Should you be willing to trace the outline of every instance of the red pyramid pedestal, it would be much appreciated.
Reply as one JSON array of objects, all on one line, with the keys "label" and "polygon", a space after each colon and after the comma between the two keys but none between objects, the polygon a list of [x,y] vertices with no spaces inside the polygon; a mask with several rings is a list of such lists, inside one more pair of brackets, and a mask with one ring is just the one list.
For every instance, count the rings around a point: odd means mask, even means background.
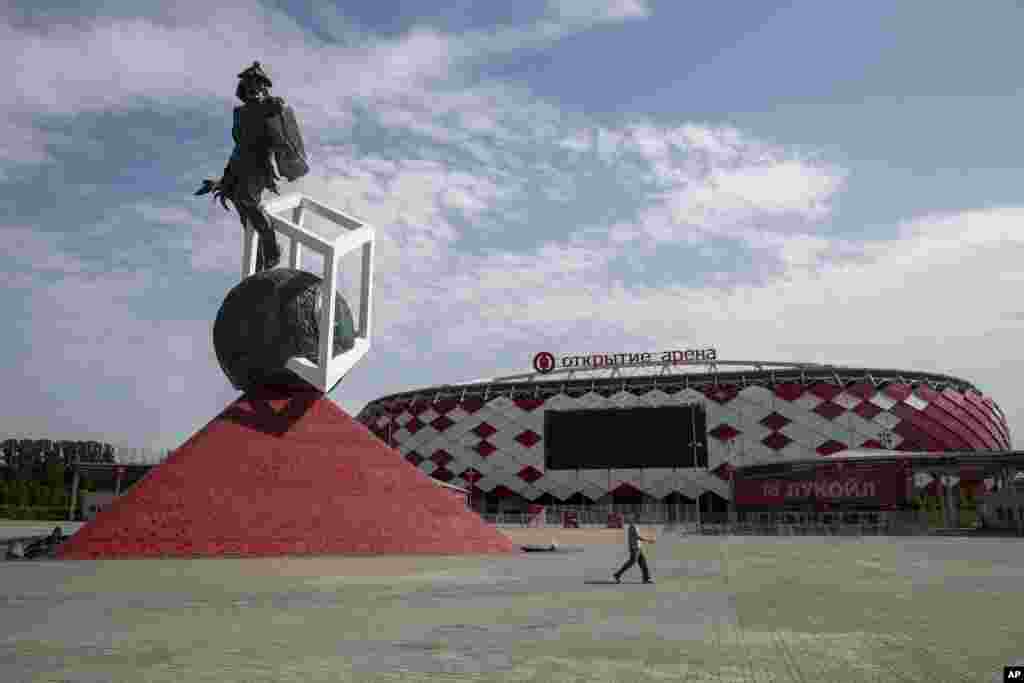
[{"label": "red pyramid pedestal", "polygon": [[520,552],[509,539],[394,451],[317,390],[292,388],[250,391],[199,431],[167,459],[64,543],[57,554],[60,559],[95,559],[140,557],[261,556],[349,554],[479,554]]}]

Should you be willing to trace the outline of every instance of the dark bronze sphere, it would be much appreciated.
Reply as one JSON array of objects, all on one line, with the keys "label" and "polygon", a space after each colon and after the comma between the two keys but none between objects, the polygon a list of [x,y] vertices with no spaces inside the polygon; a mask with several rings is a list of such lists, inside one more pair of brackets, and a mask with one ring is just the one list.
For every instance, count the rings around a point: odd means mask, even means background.
[{"label": "dark bronze sphere", "polygon": [[[308,272],[294,269],[278,268],[259,272],[245,279],[229,292],[219,310],[213,329],[213,341],[217,357],[223,371],[236,389],[246,391],[263,386],[292,385],[303,381],[285,367],[287,360],[298,355],[319,364],[317,351],[321,305],[321,278]],[[336,309],[333,352],[335,356],[352,348],[355,340],[355,327],[350,308],[339,292],[336,297]]]}]

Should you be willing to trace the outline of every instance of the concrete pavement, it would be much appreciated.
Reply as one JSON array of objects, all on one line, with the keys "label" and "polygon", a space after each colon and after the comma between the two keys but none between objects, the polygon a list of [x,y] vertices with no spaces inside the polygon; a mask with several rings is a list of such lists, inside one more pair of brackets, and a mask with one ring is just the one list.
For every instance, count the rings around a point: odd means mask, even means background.
[{"label": "concrete pavement", "polygon": [[11,681],[638,681],[1000,681],[1001,667],[1024,659],[1024,544],[1003,539],[664,537],[649,552],[656,585],[643,586],[636,568],[617,586],[610,577],[626,556],[623,546],[597,545],[569,554],[530,553],[517,557],[318,558],[0,563],[0,680]]}]

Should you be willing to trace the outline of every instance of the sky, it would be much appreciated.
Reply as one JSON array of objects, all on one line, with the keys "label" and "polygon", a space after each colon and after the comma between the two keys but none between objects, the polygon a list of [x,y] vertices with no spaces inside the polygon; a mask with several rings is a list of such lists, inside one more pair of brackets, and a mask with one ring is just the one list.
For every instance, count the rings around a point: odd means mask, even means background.
[{"label": "sky", "polygon": [[300,121],[312,171],[281,191],[299,191],[368,221],[378,230],[372,350],[329,396],[352,415],[377,397],[414,388],[527,371],[538,350],[560,355],[714,347],[722,359],[828,363],[939,372],[969,380],[1001,404],[1014,434],[1024,434],[1024,248],[1022,44],[1018,35],[1024,12],[1017,2],[693,2],[641,0],[402,1],[345,2],[115,0],[90,3],[0,3],[0,62],[8,64],[0,106],[0,310],[11,323],[1,338],[0,432],[17,438],[93,439],[141,448],[174,449],[239,396],[217,366],[211,328],[224,296],[240,280],[242,231],[237,216],[192,193],[204,178],[219,176],[231,151],[230,127],[237,73],[258,59]]}]

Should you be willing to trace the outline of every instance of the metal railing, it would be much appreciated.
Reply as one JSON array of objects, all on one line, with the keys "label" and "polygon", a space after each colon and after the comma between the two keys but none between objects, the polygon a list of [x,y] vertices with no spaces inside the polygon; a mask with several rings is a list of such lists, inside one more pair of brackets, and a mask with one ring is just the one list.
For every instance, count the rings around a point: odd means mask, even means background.
[{"label": "metal railing", "polygon": [[[671,526],[689,523],[697,523],[700,519],[700,514],[696,509],[696,505],[655,503],[657,504],[637,505],[602,504],[584,506],[544,506],[544,526],[562,526],[565,514],[574,514],[579,527],[606,527],[611,514],[634,515],[638,524],[646,525]],[[525,510],[506,510],[494,512],[485,512],[480,515],[489,523],[508,526],[527,525],[534,516]]]},{"label": "metal railing", "polygon": [[[658,527],[665,532],[693,535],[812,536],[926,535],[935,527],[923,513],[908,511],[892,511],[850,514],[834,513],[773,513],[745,514],[741,520],[734,514],[718,512],[697,512],[694,506],[678,506],[681,510],[651,507],[645,510],[627,506],[611,506],[599,505],[586,507],[552,506],[544,509],[544,527],[555,528],[563,526],[564,513],[575,513],[576,523],[580,528],[607,528],[611,513],[632,514],[638,525]],[[512,510],[482,514],[484,520],[497,526],[516,527],[527,527],[536,516],[524,511]]]}]

